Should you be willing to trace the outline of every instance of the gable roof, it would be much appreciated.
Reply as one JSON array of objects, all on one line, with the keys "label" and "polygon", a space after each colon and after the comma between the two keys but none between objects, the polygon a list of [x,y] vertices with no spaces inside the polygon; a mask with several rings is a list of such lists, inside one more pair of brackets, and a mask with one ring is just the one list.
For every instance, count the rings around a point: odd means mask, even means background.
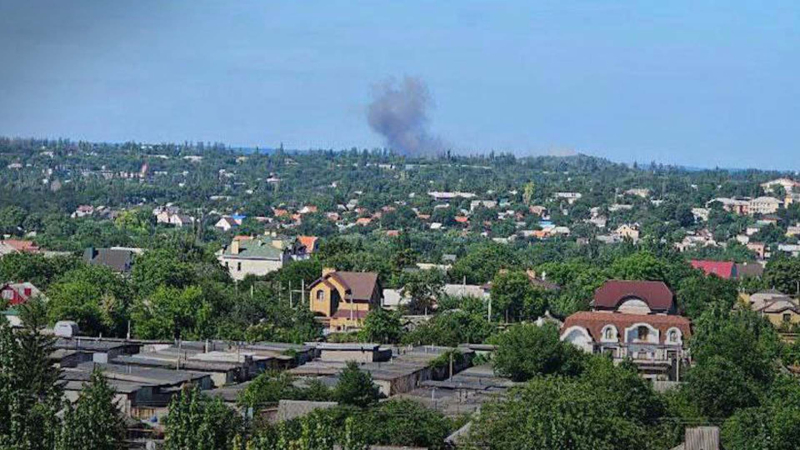
[{"label": "gable roof", "polygon": [[297,239],[302,246],[306,248],[306,253],[313,253],[316,249],[316,245],[318,241],[318,237],[314,236],[298,236]]},{"label": "gable roof", "polygon": [[690,262],[693,268],[702,270],[707,275],[715,275],[724,279],[730,279],[736,277],[736,264],[731,261],[722,261],[700,260],[691,260]]},{"label": "gable roof", "polygon": [[309,289],[320,283],[327,283],[329,278],[333,278],[342,285],[353,300],[370,300],[374,291],[378,286],[378,274],[374,272],[347,272],[335,271],[329,273],[318,279],[309,286]]},{"label": "gable roof", "polygon": [[134,253],[132,250],[114,249],[103,249],[87,248],[84,253],[83,259],[90,264],[97,264],[106,266],[117,272],[126,272],[130,271]]},{"label": "gable roof", "polygon": [[764,270],[764,266],[758,263],[736,263],[736,276],[740,279],[752,277],[759,278],[763,275]]},{"label": "gable roof", "polygon": [[666,284],[660,281],[639,281],[611,280],[606,282],[595,291],[593,305],[594,309],[615,309],[624,301],[630,298],[637,298],[643,300],[652,311],[668,311],[674,308],[674,296]]}]

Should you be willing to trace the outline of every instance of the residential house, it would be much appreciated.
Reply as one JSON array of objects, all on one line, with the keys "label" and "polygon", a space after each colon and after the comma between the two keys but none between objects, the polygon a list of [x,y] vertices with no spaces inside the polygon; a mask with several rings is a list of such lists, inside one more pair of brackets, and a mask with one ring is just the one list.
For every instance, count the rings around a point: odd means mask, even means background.
[{"label": "residential house", "polygon": [[765,193],[774,193],[777,186],[783,187],[785,193],[790,194],[796,189],[800,187],[800,183],[788,178],[781,178],[773,180],[760,184]]},{"label": "residential house", "polygon": [[190,226],[194,224],[195,218],[191,216],[180,214],[173,214],[169,219],[169,224],[179,227]]},{"label": "residential house", "polygon": [[15,306],[26,302],[30,299],[41,295],[42,294],[40,290],[30,282],[24,282],[20,283],[7,283],[0,285],[0,296],[8,306]]},{"label": "residential house", "polygon": [[688,356],[686,345],[691,334],[691,325],[688,319],[677,314],[677,308],[673,294],[662,281],[630,281],[612,280],[605,283],[595,291],[591,311],[578,312],[567,317],[561,330],[561,340],[568,342],[587,352],[606,354],[619,361],[629,358],[635,363],[643,377],[656,380],[676,380],[680,378],[680,362]]},{"label": "residential house", "polygon": [[215,224],[215,228],[226,232],[240,225],[237,221],[230,216],[222,216]]},{"label": "residential house", "polygon": [[304,260],[310,258],[312,254],[319,250],[319,238],[315,236],[304,236],[300,235],[296,239],[292,253],[293,259],[300,260]]},{"label": "residential house", "polygon": [[489,209],[494,209],[498,205],[497,201],[489,200],[474,200],[470,202],[470,212],[474,211],[477,207],[483,207]]},{"label": "residential house", "polygon": [[543,206],[539,205],[534,205],[529,207],[529,211],[533,214],[538,216],[541,217],[547,216],[547,208]]},{"label": "residential house", "polygon": [[706,208],[692,208],[691,211],[694,217],[695,221],[699,221],[701,220],[705,222],[709,221],[708,220],[710,211]]},{"label": "residential house", "polygon": [[800,235],[800,223],[791,226],[788,226],[787,229],[786,236],[789,237],[796,236]]},{"label": "residential house", "polygon": [[743,296],[746,302],[752,310],[767,318],[775,327],[785,327],[800,324],[800,304],[797,300],[786,295],[776,290],[767,290],[758,292],[749,296]]},{"label": "residential house", "polygon": [[93,215],[95,211],[94,207],[90,205],[80,205],[71,215],[72,218],[79,218]]},{"label": "residential house", "polygon": [[476,195],[475,193],[463,192],[442,192],[432,191],[427,194],[432,197],[434,200],[439,201],[445,200],[445,201],[459,198],[470,199],[474,198]]},{"label": "residential house", "polygon": [[577,192],[557,192],[555,195],[556,199],[566,200],[568,204],[572,204],[581,198],[582,198],[582,194]]},{"label": "residential house", "polygon": [[723,279],[734,279],[738,278],[736,270],[737,266],[734,262],[730,261],[693,260],[690,261],[693,268],[701,270],[708,276],[713,275],[717,276]]},{"label": "residential house", "polygon": [[32,241],[12,239],[8,239],[6,240],[0,240],[0,256],[12,253],[36,253],[40,252],[40,248]]},{"label": "residential house", "polygon": [[607,217],[606,217],[602,215],[598,215],[586,220],[589,223],[593,225],[598,228],[602,229],[606,227],[607,223]]},{"label": "residential house", "polygon": [[763,196],[752,199],[749,201],[748,210],[750,215],[759,214],[774,214],[783,206],[783,202],[773,197]]},{"label": "residential house", "polygon": [[749,208],[750,204],[749,199],[738,199],[721,197],[710,200],[706,204],[706,208],[710,207],[714,203],[721,203],[723,210],[739,215],[745,215],[749,214]]},{"label": "residential house", "polygon": [[722,448],[720,442],[720,431],[718,427],[714,426],[704,426],[702,427],[686,427],[684,433],[684,442],[676,447],[671,450],[719,450]]},{"label": "residential house", "polygon": [[778,251],[780,251],[789,254],[793,257],[797,257],[800,256],[800,244],[778,244]]},{"label": "residential house", "polygon": [[130,272],[137,249],[115,248],[98,248],[90,247],[84,250],[83,259],[86,263],[106,266],[117,273],[126,274]]},{"label": "residential house", "polygon": [[761,242],[751,242],[746,243],[746,247],[757,255],[757,258],[761,260],[765,259],[768,255],[767,256],[766,245]]},{"label": "residential house", "polygon": [[623,224],[618,227],[613,233],[624,239],[631,239],[635,244],[639,239],[640,233],[638,224]]},{"label": "residential house", "polygon": [[241,280],[248,275],[262,276],[282,268],[292,257],[292,246],[285,239],[269,236],[261,236],[251,239],[233,239],[229,245],[218,251],[217,258],[220,263],[227,268],[231,277],[235,280]]},{"label": "residential house", "polygon": [[326,322],[331,330],[344,330],[362,327],[366,315],[373,309],[380,308],[382,300],[382,291],[377,272],[344,272],[327,268],[322,271],[322,276],[309,286],[309,309]]},{"label": "residential house", "polygon": [[156,222],[159,223],[169,224],[171,216],[180,212],[180,210],[177,206],[169,205],[164,206],[160,206],[153,209],[153,213],[156,217]]},{"label": "residential house", "polygon": [[650,189],[644,188],[635,188],[633,189],[629,189],[625,191],[624,192],[625,195],[638,196],[642,198],[647,198],[650,194]]}]

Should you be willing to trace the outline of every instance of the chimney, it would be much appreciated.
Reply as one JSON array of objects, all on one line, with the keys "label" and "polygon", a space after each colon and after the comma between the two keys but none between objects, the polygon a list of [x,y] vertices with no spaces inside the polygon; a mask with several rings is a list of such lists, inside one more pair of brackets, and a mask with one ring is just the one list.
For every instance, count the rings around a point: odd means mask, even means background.
[{"label": "chimney", "polygon": [[232,255],[238,255],[240,251],[240,244],[239,240],[234,239],[231,243],[230,250]]},{"label": "chimney", "polygon": [[322,277],[324,277],[332,273],[336,272],[336,269],[334,268],[326,267],[322,269]]}]

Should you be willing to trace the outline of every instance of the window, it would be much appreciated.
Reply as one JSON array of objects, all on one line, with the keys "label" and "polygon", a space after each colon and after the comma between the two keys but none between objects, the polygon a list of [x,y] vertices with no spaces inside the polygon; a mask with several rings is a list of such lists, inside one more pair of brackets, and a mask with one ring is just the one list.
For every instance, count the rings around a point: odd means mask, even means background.
[{"label": "window", "polygon": [[637,329],[637,336],[638,340],[642,340],[644,341],[648,340],[649,334],[649,329],[645,326],[639,326]]},{"label": "window", "polygon": [[10,300],[11,299],[13,299],[13,291],[10,290],[12,289],[7,289],[2,292],[2,298]]},{"label": "window", "polygon": [[241,262],[237,262],[237,271],[241,271],[242,270],[241,266]]},{"label": "window", "polygon": [[316,298],[318,301],[322,301],[324,300],[325,292],[322,290],[318,290],[316,293]]},{"label": "window", "polygon": [[607,325],[603,330],[602,333],[602,337],[603,341],[616,341],[617,337],[617,335],[615,327],[611,325]]},{"label": "window", "polygon": [[678,340],[678,334],[676,330],[670,330],[669,334],[668,335],[668,341],[672,343],[676,343]]},{"label": "window", "polygon": [[789,313],[784,313],[782,317],[783,322],[791,322],[791,314]]},{"label": "window", "polygon": [[24,294],[26,297],[30,297],[32,293],[32,289],[28,287],[24,288]]}]

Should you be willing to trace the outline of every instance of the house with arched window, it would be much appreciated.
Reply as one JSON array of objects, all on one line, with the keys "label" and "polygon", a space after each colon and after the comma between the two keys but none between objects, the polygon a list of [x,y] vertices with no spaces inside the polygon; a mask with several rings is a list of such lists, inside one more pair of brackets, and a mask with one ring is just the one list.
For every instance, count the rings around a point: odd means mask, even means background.
[{"label": "house with arched window", "polygon": [[566,318],[561,330],[561,339],[587,352],[606,354],[616,360],[630,359],[638,366],[643,377],[661,380],[675,380],[680,378],[679,363],[688,357],[686,343],[691,334],[691,324],[687,318],[678,315],[673,293],[663,282],[611,280],[605,283],[595,291],[591,311],[578,312]]}]

